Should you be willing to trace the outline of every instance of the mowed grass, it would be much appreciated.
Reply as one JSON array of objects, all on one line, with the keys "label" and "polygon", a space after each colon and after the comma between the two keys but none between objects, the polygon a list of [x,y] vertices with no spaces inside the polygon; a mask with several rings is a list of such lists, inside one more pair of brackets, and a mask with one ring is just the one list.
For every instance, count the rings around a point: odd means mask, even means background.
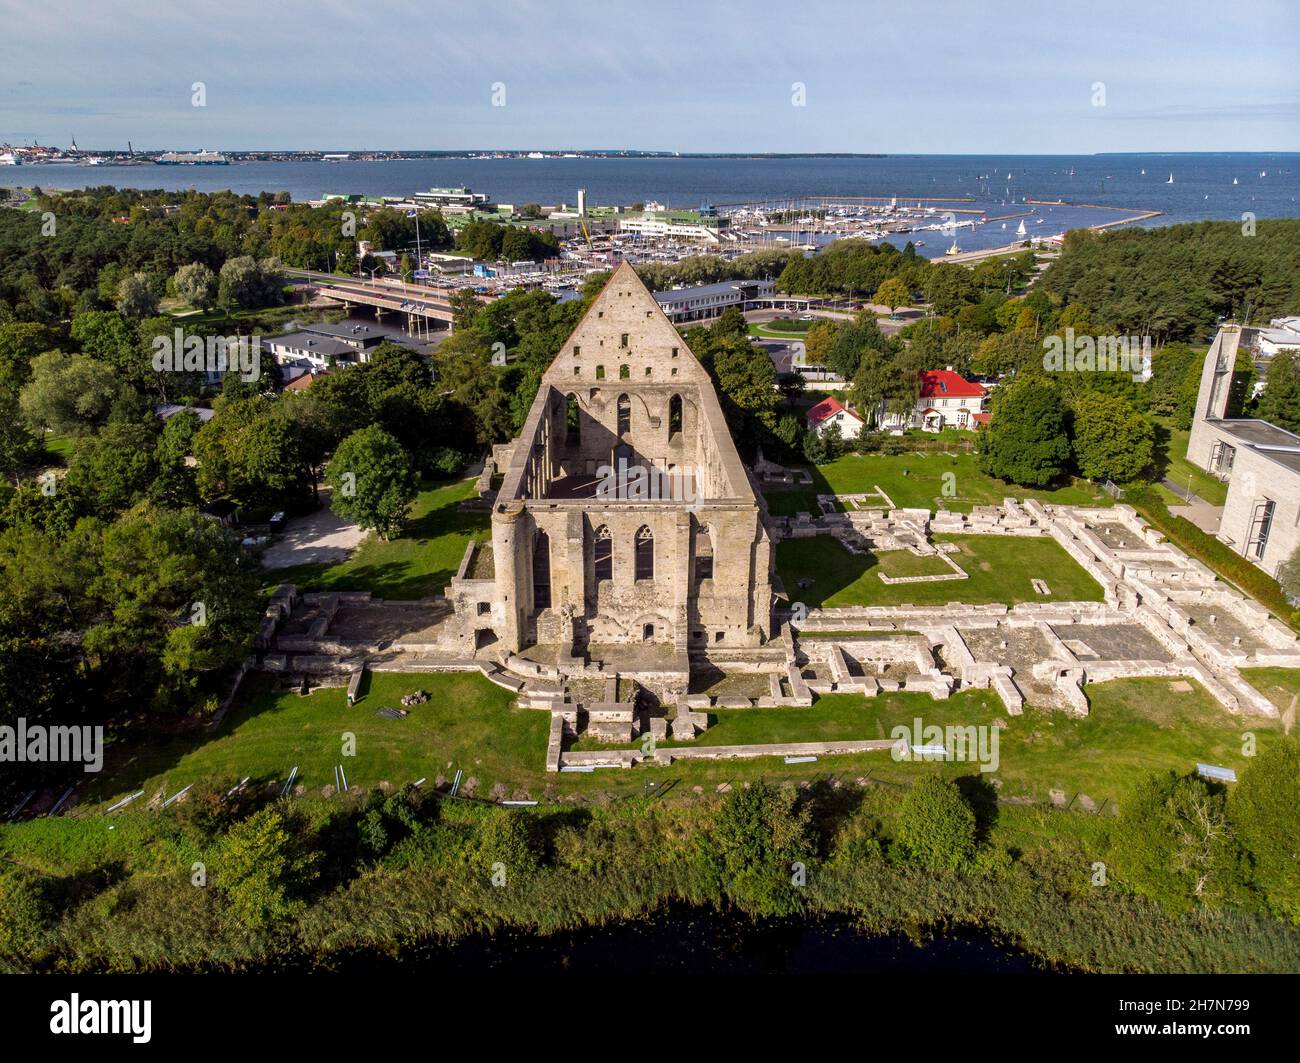
[{"label": "mowed grass", "polygon": [[76,440],[70,436],[61,436],[47,435],[44,441],[44,461],[47,466],[65,466],[71,457],[75,447]]},{"label": "mowed grass", "polygon": [[770,490],[764,493],[771,513],[788,516],[800,510],[817,514],[816,494],[869,494],[878,485],[897,506],[907,508],[945,509],[968,513],[976,505],[1001,505],[1005,498],[1034,499],[1057,504],[1076,505],[1111,505],[1110,497],[1086,482],[1045,490],[1035,490],[997,480],[980,471],[976,454],[963,452],[943,453],[910,452],[899,455],[845,455],[832,462],[811,468],[813,486],[792,491]]},{"label": "mowed grass", "polygon": [[293,583],[303,591],[367,591],[385,599],[408,600],[431,596],[442,591],[457,572],[469,540],[490,538],[490,514],[460,512],[458,503],[474,496],[474,479],[467,479],[451,483],[423,485],[401,535],[387,542],[371,532],[349,560],[334,565],[315,564],[266,571],[269,584]]},{"label": "mowed grass", "polygon": [[[1190,432],[1188,430],[1175,427],[1169,419],[1156,419],[1156,466],[1163,475],[1183,491],[1189,489],[1211,505],[1222,506],[1226,503],[1227,484],[1191,463],[1186,457]],[[1174,504],[1184,504],[1182,499],[1174,496]]]},{"label": "mowed grass", "polygon": [[[777,568],[787,595],[811,608],[868,605],[932,605],[959,602],[967,604],[1003,603],[1011,605],[1027,601],[1102,601],[1102,588],[1052,539],[1000,536],[938,535],[935,542],[955,542],[961,550],[951,557],[969,575],[967,580],[888,585],[876,574],[882,570],[891,575],[915,575],[948,570],[942,563],[915,557],[906,551],[852,554],[832,535],[781,541],[776,548]],[[1048,596],[1035,593],[1031,581],[1035,577],[1045,580],[1051,592]],[[799,586],[804,577],[814,581],[806,587]]]},{"label": "mowed grass", "polygon": [[1266,697],[1283,713],[1289,712],[1294,715],[1300,703],[1300,669],[1274,668],[1241,669],[1241,676]]},{"label": "mowed grass", "polygon": [[[1255,733],[1260,748],[1285,740],[1279,723],[1260,717],[1241,718],[1230,715],[1196,682],[1190,692],[1176,691],[1170,678],[1149,678],[1085,685],[1091,714],[1079,719],[1060,711],[1027,707],[1020,717],[1009,717],[992,691],[968,690],[938,702],[923,694],[899,692],[867,698],[849,693],[819,696],[811,709],[716,710],[709,715],[718,722],[694,741],[696,745],[893,738],[905,727],[914,741],[916,726],[991,726],[1002,718],[1008,726],[998,730],[997,770],[980,774],[990,782],[998,780],[998,797],[1050,801],[1053,789],[1063,792],[1067,802],[1082,793],[1099,805],[1104,801],[1122,804],[1149,774],[1163,771],[1192,772],[1199,761],[1246,771],[1251,759],[1243,755],[1243,731]],[[887,752],[862,756],[821,758],[819,763],[831,771],[847,770],[850,764],[867,766],[873,779],[901,783],[913,782],[918,771],[936,770],[953,777],[979,772],[979,765],[970,761],[926,764],[897,761]],[[990,750],[991,732],[985,732],[985,751]]]},{"label": "mowed grass", "polygon": [[[644,763],[631,772],[607,772],[604,780],[621,784],[626,776],[694,785],[722,778],[732,783],[756,778],[867,777],[880,783],[908,785],[922,773],[935,772],[954,778],[977,775],[1002,799],[1022,799],[1047,805],[1058,790],[1068,805],[1081,793],[1099,806],[1123,804],[1146,777],[1161,771],[1192,772],[1199,761],[1245,771],[1251,762],[1242,752],[1242,733],[1251,730],[1261,748],[1285,739],[1278,723],[1257,716],[1245,719],[1228,714],[1200,685],[1190,681],[1191,691],[1177,691],[1169,678],[1148,678],[1086,685],[1091,714],[1079,719],[1060,711],[1027,707],[1020,717],[1008,717],[999,699],[989,690],[966,690],[940,701],[921,693],[895,692],[868,698],[854,694],[821,695],[809,709],[711,709],[709,728],[688,744],[666,739],[662,748],[855,740],[893,740],[905,728],[910,741],[935,742],[926,727],[985,727],[966,761],[897,761],[890,751],[820,756],[815,764],[786,766],[780,756],[721,761],[681,761],[664,769]],[[993,771],[982,772],[976,754],[993,754],[993,725],[1000,720],[1007,725],[997,729],[996,763],[989,757]],[[610,748],[585,740],[578,749]]]},{"label": "mowed grass", "polygon": [[[93,815],[107,802],[143,788],[147,800],[203,779],[232,783],[247,776],[260,785],[283,781],[296,764],[304,797],[325,797],[334,781],[334,765],[342,763],[354,789],[452,777],[458,768],[483,796],[499,783],[508,793],[561,802],[638,793],[667,786],[687,797],[694,785],[709,790],[722,783],[798,781],[833,775],[904,785],[933,770],[951,777],[975,775],[996,786],[999,797],[1049,802],[1052,790],[1122,804],[1145,777],[1160,770],[1193,771],[1198,760],[1241,770],[1250,767],[1242,752],[1242,732],[1254,732],[1261,748],[1284,739],[1277,721],[1229,716],[1199,685],[1180,693],[1167,678],[1121,680],[1084,687],[1092,707],[1089,717],[1078,719],[1058,711],[1027,708],[1020,717],[1009,717],[990,690],[966,690],[940,702],[920,693],[894,692],[867,698],[853,694],[824,695],[810,708],[712,710],[710,727],[692,743],[664,742],[666,747],[892,739],[898,727],[992,726],[999,719],[996,771],[981,773],[977,762],[896,762],[889,751],[823,756],[814,764],[786,765],[780,757],[679,763],[558,776],[543,771],[549,718],[545,712],[514,707],[512,696],[475,673],[372,673],[359,703],[349,708],[342,687],[319,690],[307,697],[275,689],[269,677],[255,676],[217,733],[147,738],[131,748],[111,747],[105,769],[79,796],[81,814]],[[426,689],[432,698],[399,721],[374,715],[378,707],[398,707],[402,694]],[[343,735],[356,735],[356,757],[341,756]],[[991,730],[984,732],[984,751],[990,751]],[[586,741],[580,748],[606,748]]]},{"label": "mowed grass", "polygon": [[[542,773],[549,720],[544,712],[513,708],[514,696],[476,673],[401,673],[369,672],[358,703],[348,707],[344,687],[320,689],[305,697],[293,691],[276,690],[271,677],[254,675],[215,735],[204,732],[173,737],[149,736],[130,749],[111,749],[103,780],[88,789],[81,802],[110,799],[141,789],[150,797],[160,790],[170,794],[200,779],[236,782],[247,776],[255,783],[285,780],[294,766],[299,768],[298,782],[313,795],[334,784],[334,766],[342,763],[350,786],[368,788],[386,781],[397,787],[425,776],[432,782],[440,771],[450,778],[457,767],[487,787],[502,780],[532,781]],[[429,702],[410,708],[407,718],[391,719],[375,715],[381,707],[400,708],[400,697],[421,689],[431,694]],[[355,734],[355,756],[342,756],[344,734]]]}]

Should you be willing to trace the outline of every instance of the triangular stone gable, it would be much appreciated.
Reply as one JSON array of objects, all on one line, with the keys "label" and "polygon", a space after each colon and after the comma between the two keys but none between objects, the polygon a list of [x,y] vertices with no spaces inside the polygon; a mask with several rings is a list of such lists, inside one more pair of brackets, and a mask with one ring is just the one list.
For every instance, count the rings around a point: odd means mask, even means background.
[{"label": "triangular stone gable", "polygon": [[[620,386],[687,384],[712,384],[708,375],[631,265],[624,261],[616,269],[544,374],[544,381],[562,389],[577,387],[598,387],[609,382],[620,382]],[[628,376],[620,377],[621,366],[628,366]]]}]

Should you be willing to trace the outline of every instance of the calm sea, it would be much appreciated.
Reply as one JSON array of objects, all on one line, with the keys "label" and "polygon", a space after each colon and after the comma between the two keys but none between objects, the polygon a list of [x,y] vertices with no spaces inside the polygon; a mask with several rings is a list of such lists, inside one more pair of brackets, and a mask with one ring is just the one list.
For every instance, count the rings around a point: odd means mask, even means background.
[{"label": "calm sea", "polygon": [[[652,201],[683,208],[757,201],[774,203],[806,196],[897,196],[901,202],[923,198],[973,197],[973,203],[952,206],[983,208],[991,220],[972,231],[962,229],[957,238],[964,250],[1010,242],[1025,210],[1028,235],[1046,236],[1070,228],[1125,217],[1124,212],[1055,206],[1025,206],[1025,198],[1161,212],[1151,225],[1214,219],[1239,219],[1248,211],[1261,218],[1300,216],[1300,153],[1249,153],[1051,156],[896,156],[874,159],[817,158],[779,159],[658,158],[583,159],[579,158],[237,163],[225,167],[89,166],[48,165],[0,168],[0,185],[75,188],[102,185],[142,188],[288,192],[297,202],[333,192],[399,196],[434,187],[468,186],[502,203],[575,203],[578,189],[586,187],[590,206]],[[929,254],[941,252],[942,237],[934,232]]]}]

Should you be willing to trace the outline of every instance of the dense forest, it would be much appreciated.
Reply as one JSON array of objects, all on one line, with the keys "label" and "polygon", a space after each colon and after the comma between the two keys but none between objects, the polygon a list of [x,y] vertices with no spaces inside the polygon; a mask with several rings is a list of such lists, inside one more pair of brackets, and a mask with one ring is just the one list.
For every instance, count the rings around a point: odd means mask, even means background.
[{"label": "dense forest", "polygon": [[1076,304],[1086,308],[1098,331],[1113,334],[1150,336],[1158,343],[1172,340],[1206,342],[1222,319],[1231,319],[1254,325],[1266,324],[1273,317],[1296,313],[1300,303],[1300,219],[1250,222],[1206,222],[1147,229],[1120,229],[1101,234],[1079,229],[1068,234],[1063,254],[1044,275],[1039,287],[1063,305]]}]

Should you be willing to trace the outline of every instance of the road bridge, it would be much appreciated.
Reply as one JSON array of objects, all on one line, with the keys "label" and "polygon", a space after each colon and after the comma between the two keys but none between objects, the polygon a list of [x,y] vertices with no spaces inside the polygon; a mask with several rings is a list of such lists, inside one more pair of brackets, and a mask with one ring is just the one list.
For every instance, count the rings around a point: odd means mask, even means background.
[{"label": "road bridge", "polygon": [[413,334],[427,333],[434,322],[444,322],[450,328],[454,318],[450,300],[451,290],[390,280],[365,280],[294,268],[285,268],[284,272],[290,277],[305,281],[320,295],[340,301],[348,308],[354,305],[374,307],[380,316],[386,311],[407,315],[407,330]]}]

